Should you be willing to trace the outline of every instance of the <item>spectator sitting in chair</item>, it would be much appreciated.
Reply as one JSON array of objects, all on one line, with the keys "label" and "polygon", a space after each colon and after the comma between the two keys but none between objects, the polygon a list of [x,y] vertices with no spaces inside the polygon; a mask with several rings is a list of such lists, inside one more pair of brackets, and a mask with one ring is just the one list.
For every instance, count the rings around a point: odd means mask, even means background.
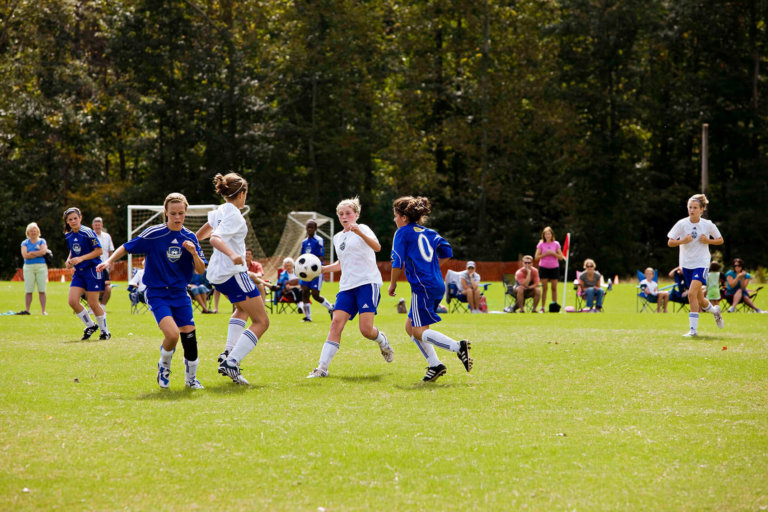
[{"label": "spectator sitting in chair", "polygon": [[471,313],[481,313],[480,306],[480,299],[481,293],[479,288],[480,276],[475,270],[475,261],[468,261],[467,263],[466,270],[460,274],[461,289],[461,293],[466,296],[468,305]]},{"label": "spectator sitting in chair", "polygon": [[530,298],[534,300],[532,312],[537,313],[537,309],[541,296],[540,280],[538,270],[533,265],[533,257],[530,255],[525,255],[522,260],[523,267],[518,270],[515,275],[515,285],[513,289],[516,299],[516,308],[519,313],[523,313],[525,299]]},{"label": "spectator sitting in chair", "polygon": [[605,292],[601,286],[601,274],[596,269],[596,265],[594,260],[589,258],[584,261],[584,272],[580,273],[579,280],[586,299],[586,306],[593,312],[602,312],[602,305]]},{"label": "spectator sitting in chair", "polygon": [[645,279],[640,282],[641,292],[649,303],[656,303],[657,307],[657,314],[663,307],[663,312],[667,314],[667,306],[669,299],[669,293],[666,291],[658,291],[658,284],[654,279],[654,268],[649,267],[644,270]]},{"label": "spectator sitting in chair", "polygon": [[213,313],[207,306],[207,300],[208,296],[211,292],[211,286],[206,277],[205,273],[201,274],[193,274],[192,278],[188,286],[188,288],[192,297],[201,307],[202,313],[207,314]]},{"label": "spectator sitting in chair", "polygon": [[689,304],[688,297],[689,290],[683,274],[681,266],[677,266],[668,273],[669,277],[674,279],[676,286],[673,290],[670,296],[670,300],[682,304]]},{"label": "spectator sitting in chair", "polygon": [[263,277],[263,265],[254,259],[254,255],[252,249],[248,248],[247,247],[245,257],[245,262],[248,269],[248,274],[251,279],[256,285],[262,297],[266,297],[266,289],[276,290],[277,286],[271,283]]},{"label": "spectator sitting in chair", "polygon": [[146,303],[145,294],[146,286],[143,281],[144,269],[144,262],[142,262],[142,268],[138,268],[128,285],[127,290],[135,299],[134,302]]},{"label": "spectator sitting in chair", "polygon": [[295,273],[294,259],[287,257],[283,261],[283,270],[278,277],[277,286],[279,287],[281,296],[284,296],[288,300],[297,304],[301,302],[301,291],[298,277]]},{"label": "spectator sitting in chair", "polygon": [[748,286],[751,279],[751,274],[747,272],[744,267],[744,260],[740,258],[736,258],[733,263],[733,269],[725,273],[726,283],[726,291],[725,295],[726,299],[731,305],[727,312],[734,312],[740,301],[759,313],[767,313],[755,305],[749,296]]}]

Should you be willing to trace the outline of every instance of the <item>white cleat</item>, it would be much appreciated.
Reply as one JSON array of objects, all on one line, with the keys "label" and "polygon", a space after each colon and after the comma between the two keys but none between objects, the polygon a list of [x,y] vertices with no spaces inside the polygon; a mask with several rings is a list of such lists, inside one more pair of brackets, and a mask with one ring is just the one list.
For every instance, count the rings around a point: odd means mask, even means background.
[{"label": "white cleat", "polygon": [[690,331],[683,335],[683,337],[697,337],[697,332],[692,330],[690,330]]},{"label": "white cleat", "polygon": [[239,365],[233,360],[228,359],[223,361],[220,365],[218,369],[218,373],[225,376],[231,378],[234,383],[242,385],[249,385],[249,382],[241,375]]},{"label": "white cleat", "polygon": [[392,348],[388,342],[386,335],[382,331],[378,331],[384,339],[383,344],[379,345],[380,347],[381,354],[387,363],[392,363],[394,356],[394,352]]},{"label": "white cleat", "polygon": [[171,372],[169,368],[164,367],[158,363],[157,381],[160,387],[166,389],[170,386],[169,380],[169,376]]},{"label": "white cleat", "polygon": [[305,378],[318,378],[327,377],[328,375],[328,371],[320,369],[321,368],[316,368]]},{"label": "white cleat", "polygon": [[712,311],[717,327],[721,329],[724,327],[724,321],[722,316],[720,307],[718,306],[713,306],[713,311]]},{"label": "white cleat", "polygon": [[196,377],[195,379],[185,382],[185,386],[190,389],[197,390],[204,389],[204,387]]}]

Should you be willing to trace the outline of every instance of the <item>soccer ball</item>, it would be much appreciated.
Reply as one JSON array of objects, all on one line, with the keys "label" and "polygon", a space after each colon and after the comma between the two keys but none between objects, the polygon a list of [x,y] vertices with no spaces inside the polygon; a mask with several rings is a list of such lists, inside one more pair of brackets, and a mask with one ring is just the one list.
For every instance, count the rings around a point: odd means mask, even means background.
[{"label": "soccer ball", "polygon": [[302,281],[311,281],[321,274],[322,263],[317,256],[310,253],[302,254],[295,262],[296,273]]}]

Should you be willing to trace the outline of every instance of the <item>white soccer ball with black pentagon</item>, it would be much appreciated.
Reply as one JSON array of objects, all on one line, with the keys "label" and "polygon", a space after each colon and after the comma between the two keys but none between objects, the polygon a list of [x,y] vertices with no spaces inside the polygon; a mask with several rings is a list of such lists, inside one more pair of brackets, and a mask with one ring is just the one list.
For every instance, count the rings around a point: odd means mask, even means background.
[{"label": "white soccer ball with black pentagon", "polygon": [[309,253],[305,254],[302,254],[295,262],[296,273],[299,278],[304,281],[311,281],[321,274],[322,263],[317,256]]}]

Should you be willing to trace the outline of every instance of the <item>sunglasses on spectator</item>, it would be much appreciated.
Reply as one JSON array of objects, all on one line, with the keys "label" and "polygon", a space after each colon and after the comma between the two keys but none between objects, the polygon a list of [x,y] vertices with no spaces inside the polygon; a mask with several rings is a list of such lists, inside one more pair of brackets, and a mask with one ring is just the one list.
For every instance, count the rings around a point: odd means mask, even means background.
[{"label": "sunglasses on spectator", "polygon": [[595,266],[596,265],[589,264],[584,267],[586,268],[594,268]]},{"label": "sunglasses on spectator", "polygon": [[523,263],[527,265],[532,264],[532,261],[523,261]]}]

